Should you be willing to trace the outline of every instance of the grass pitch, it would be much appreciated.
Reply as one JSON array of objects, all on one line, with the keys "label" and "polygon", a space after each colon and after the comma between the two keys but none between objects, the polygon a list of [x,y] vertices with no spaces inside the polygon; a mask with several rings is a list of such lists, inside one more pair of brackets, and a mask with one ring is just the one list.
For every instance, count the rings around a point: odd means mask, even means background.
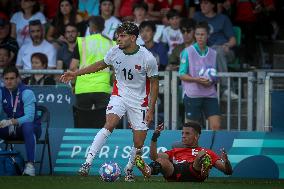
[{"label": "grass pitch", "polygon": [[0,183],[1,189],[18,189],[22,188],[33,189],[94,189],[159,189],[284,189],[284,180],[271,180],[249,179],[211,178],[203,183],[191,183],[167,182],[161,177],[154,177],[147,181],[145,181],[142,177],[138,177],[134,183],[130,183],[124,182],[122,177],[119,181],[113,183],[109,183],[101,181],[99,177],[95,176],[86,177],[72,176],[47,176],[25,177],[0,177]]}]

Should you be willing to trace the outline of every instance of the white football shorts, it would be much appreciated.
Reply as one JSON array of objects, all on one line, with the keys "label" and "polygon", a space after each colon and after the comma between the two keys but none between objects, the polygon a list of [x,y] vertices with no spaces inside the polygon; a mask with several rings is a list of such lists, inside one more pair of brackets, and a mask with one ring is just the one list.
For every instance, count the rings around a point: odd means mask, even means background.
[{"label": "white football shorts", "polygon": [[121,119],[123,115],[127,115],[129,123],[130,123],[132,129],[135,130],[147,130],[149,129],[146,122],[144,121],[145,119],[146,113],[148,109],[148,107],[139,107],[135,108],[131,106],[129,106],[127,102],[121,97],[120,96],[112,95],[110,98],[110,100],[106,110],[106,114],[110,114],[112,113],[118,115]]}]

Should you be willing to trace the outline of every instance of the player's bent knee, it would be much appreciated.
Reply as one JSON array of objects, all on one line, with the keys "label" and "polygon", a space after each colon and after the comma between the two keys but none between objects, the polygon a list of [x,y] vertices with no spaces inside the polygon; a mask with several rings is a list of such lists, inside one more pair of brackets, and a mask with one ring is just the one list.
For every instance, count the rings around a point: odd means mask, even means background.
[{"label": "player's bent knee", "polygon": [[174,167],[172,163],[167,159],[161,158],[159,158],[155,161],[158,162],[161,166],[160,174],[161,173],[163,174],[161,175],[168,177],[168,176],[172,175],[172,174],[174,171]]},{"label": "player's bent knee", "polygon": [[172,166],[172,163],[167,159],[162,158],[158,158],[157,160],[156,158],[156,162],[160,163],[162,167],[166,167],[164,168]]},{"label": "player's bent knee", "polygon": [[162,173],[162,166],[159,162],[155,161],[151,162],[149,165],[151,168],[151,174],[154,175],[159,175],[157,174]]},{"label": "player's bent knee", "polygon": [[105,126],[103,127],[111,132],[113,132],[114,128],[115,130],[116,125],[112,124],[105,123],[107,124],[103,125]]}]

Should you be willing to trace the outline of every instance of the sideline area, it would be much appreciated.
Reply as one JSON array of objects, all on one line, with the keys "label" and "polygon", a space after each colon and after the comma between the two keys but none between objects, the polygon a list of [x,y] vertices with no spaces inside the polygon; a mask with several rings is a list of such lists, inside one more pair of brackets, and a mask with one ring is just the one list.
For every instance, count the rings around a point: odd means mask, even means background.
[{"label": "sideline area", "polygon": [[215,179],[217,178],[210,179],[203,183],[190,183],[186,182],[182,183],[174,182],[165,182],[162,177],[155,177],[148,181],[143,181],[145,180],[141,177],[137,179],[139,180],[133,183],[125,182],[121,179],[114,183],[107,183],[102,181],[97,177],[92,176],[88,177],[70,176],[55,176],[49,177],[45,176],[37,177],[0,177],[1,188],[9,189],[20,188],[24,187],[31,189],[50,189],[48,188],[57,189],[91,189],[95,188],[106,189],[118,188],[137,189],[153,188],[158,189],[169,189],[173,188],[178,189],[208,189],[212,188],[225,189],[238,189],[242,188],[251,189],[278,189],[284,187],[284,180],[265,180],[260,179],[256,180],[242,179]]}]

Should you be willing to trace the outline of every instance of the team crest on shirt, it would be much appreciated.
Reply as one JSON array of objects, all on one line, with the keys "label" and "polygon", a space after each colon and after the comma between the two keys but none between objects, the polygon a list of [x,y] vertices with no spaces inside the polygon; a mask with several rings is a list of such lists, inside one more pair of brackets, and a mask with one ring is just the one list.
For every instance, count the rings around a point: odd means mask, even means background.
[{"label": "team crest on shirt", "polygon": [[139,71],[141,70],[141,66],[139,65],[135,65],[135,69]]},{"label": "team crest on shirt", "polygon": [[7,104],[7,100],[5,99],[4,98],[3,103]]},{"label": "team crest on shirt", "polygon": [[184,58],[182,58],[181,61],[182,64],[186,63],[186,59]]}]

